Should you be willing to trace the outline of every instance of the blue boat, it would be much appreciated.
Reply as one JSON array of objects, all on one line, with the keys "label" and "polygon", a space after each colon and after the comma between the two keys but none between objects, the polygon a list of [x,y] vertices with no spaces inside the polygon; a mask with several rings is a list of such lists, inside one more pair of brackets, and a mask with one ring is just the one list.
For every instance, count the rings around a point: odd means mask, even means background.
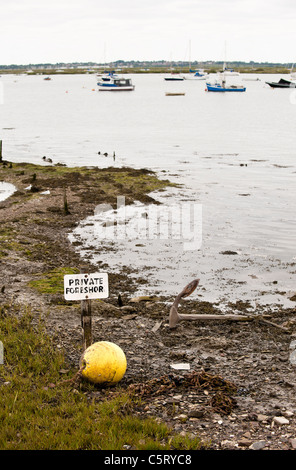
[{"label": "blue boat", "polygon": [[221,79],[223,80],[217,81],[213,84],[209,83],[206,83],[207,88],[206,91],[217,92],[245,92],[247,88],[242,85],[236,85],[234,84],[230,85],[226,85],[226,81],[224,77]]},{"label": "blue boat", "polygon": [[220,84],[216,84],[212,85],[208,83],[206,83],[207,89],[207,91],[218,92],[245,92],[247,87],[234,85],[227,86],[223,86]]}]

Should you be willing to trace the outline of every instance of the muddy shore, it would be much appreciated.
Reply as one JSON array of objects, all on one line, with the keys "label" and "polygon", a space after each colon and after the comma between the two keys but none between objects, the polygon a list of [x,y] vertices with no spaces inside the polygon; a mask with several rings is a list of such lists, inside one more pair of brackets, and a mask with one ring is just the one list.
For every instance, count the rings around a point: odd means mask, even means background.
[{"label": "muddy shore", "polygon": [[[291,349],[296,336],[296,307],[278,310],[263,318],[259,306],[254,319],[247,321],[223,321],[219,305],[195,300],[194,294],[181,301],[178,312],[221,315],[221,320],[180,321],[174,329],[169,328],[169,311],[175,297],[152,297],[148,301],[135,298],[136,282],[147,283],[147,279],[132,280],[127,269],[116,275],[108,271],[108,266],[99,263],[96,267],[81,259],[68,239],[68,234],[82,220],[93,213],[96,204],[107,203],[115,206],[117,195],[125,195],[127,204],[134,201],[153,202],[153,191],[164,191],[168,181],[161,181],[149,170],[117,169],[112,168],[100,170],[93,168],[71,169],[57,165],[43,166],[2,162],[0,166],[0,180],[14,184],[17,190],[12,196],[0,203],[0,261],[1,265],[0,304],[21,311],[29,307],[37,317],[43,316],[56,347],[64,350],[66,359],[71,365],[78,366],[82,350],[82,334],[79,302],[65,302],[61,281],[65,273],[78,271],[83,264],[92,273],[94,269],[108,272],[110,295],[105,301],[93,301],[93,341],[107,340],[115,342],[124,349],[128,364],[126,375],[119,386],[125,388],[132,388],[143,398],[142,406],[134,412],[144,416],[154,416],[170,425],[177,432],[200,436],[214,450],[291,450],[296,449],[295,380],[295,366],[291,361]],[[229,306],[229,311],[245,315],[248,309],[248,302],[238,302]],[[97,401],[103,400],[117,390],[99,390],[92,395]],[[176,294],[186,286],[176,286]]]}]

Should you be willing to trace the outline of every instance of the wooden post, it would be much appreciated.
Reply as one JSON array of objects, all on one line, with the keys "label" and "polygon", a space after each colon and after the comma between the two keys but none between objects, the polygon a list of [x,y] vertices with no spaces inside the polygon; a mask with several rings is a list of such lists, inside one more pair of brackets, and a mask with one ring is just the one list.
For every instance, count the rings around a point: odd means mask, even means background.
[{"label": "wooden post", "polygon": [[92,343],[92,321],[91,304],[91,300],[89,299],[87,300],[82,300],[81,303],[81,320],[83,331],[83,350],[87,349]]},{"label": "wooden post", "polygon": [[2,140],[0,140],[0,162],[2,162]]},{"label": "wooden post", "polygon": [[[92,320],[91,301],[90,299],[86,299],[81,301],[81,324],[83,331],[83,351],[89,347],[92,343]],[[81,273],[85,273],[86,275],[86,269],[82,267],[80,270]]]}]

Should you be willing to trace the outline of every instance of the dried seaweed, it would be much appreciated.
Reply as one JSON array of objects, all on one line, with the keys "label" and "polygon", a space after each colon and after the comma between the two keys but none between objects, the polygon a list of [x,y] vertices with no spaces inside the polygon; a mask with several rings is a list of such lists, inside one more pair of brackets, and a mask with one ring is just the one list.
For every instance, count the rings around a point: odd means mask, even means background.
[{"label": "dried seaweed", "polygon": [[143,397],[146,396],[158,396],[178,388],[195,389],[205,389],[223,392],[224,394],[231,395],[236,393],[237,389],[235,385],[219,376],[209,374],[204,371],[199,372],[193,371],[193,372],[184,376],[167,375],[156,378],[143,383],[133,384],[129,386],[129,391],[133,393],[134,395]]}]

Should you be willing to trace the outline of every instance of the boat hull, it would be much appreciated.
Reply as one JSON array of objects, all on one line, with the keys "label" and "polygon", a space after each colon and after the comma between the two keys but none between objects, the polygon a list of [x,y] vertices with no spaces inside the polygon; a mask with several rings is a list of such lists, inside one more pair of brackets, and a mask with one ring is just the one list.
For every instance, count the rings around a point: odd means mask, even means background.
[{"label": "boat hull", "polygon": [[227,87],[223,87],[218,85],[214,85],[206,84],[207,86],[207,91],[216,92],[223,92],[221,93],[228,92],[244,92],[246,91],[246,87],[232,86]]},{"label": "boat hull", "polygon": [[265,82],[271,87],[274,88],[296,88],[296,83],[285,84],[269,82]]},{"label": "boat hull", "polygon": [[166,81],[182,81],[185,79],[182,77],[180,78],[166,77],[163,79]]},{"label": "boat hull", "polygon": [[136,88],[133,86],[126,87],[110,86],[99,86],[98,89],[98,91],[107,91],[111,92],[126,91],[132,91]]}]

